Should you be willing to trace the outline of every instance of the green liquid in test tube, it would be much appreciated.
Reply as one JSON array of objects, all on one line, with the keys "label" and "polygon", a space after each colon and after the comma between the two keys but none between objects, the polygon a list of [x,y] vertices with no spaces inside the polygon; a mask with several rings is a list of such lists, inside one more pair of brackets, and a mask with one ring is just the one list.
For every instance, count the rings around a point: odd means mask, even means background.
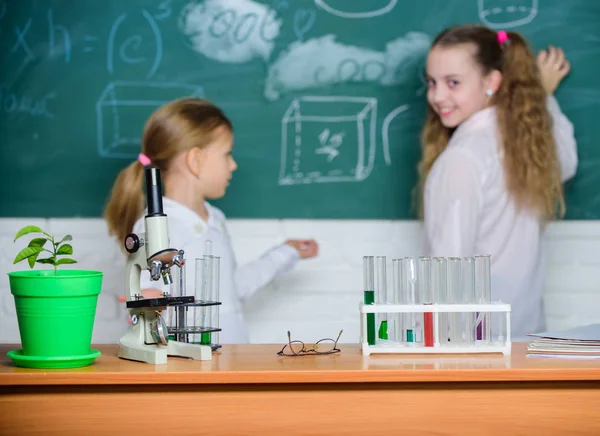
[{"label": "green liquid in test tube", "polygon": [[[376,303],[379,304],[383,304],[388,303],[387,288],[387,276],[386,272],[387,266],[387,258],[384,256],[377,256],[375,259],[375,271],[376,269],[375,281]],[[385,340],[389,339],[388,332],[388,313],[379,313],[377,317],[379,320],[379,326],[378,337]]]},{"label": "green liquid in test tube", "polygon": [[[412,305],[416,304],[416,292],[417,276],[415,259],[411,257],[405,257],[401,259],[401,271],[400,275],[401,279],[401,300],[403,304]],[[404,318],[404,328],[406,331],[406,342],[412,343],[416,342],[417,317],[415,313],[408,313]]]},{"label": "green liquid in test tube", "polygon": [[[364,304],[369,305],[374,304],[375,300],[374,283],[374,260],[373,256],[363,256],[363,269],[364,291]],[[368,345],[376,345],[376,335],[375,314],[373,313],[366,314],[367,322],[367,341]]]}]

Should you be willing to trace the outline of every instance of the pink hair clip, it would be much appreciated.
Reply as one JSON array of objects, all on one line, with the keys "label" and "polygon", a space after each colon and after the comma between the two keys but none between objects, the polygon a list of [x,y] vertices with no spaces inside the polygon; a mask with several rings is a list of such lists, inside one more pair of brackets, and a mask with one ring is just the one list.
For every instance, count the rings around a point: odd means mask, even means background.
[{"label": "pink hair clip", "polygon": [[151,163],[151,162],[150,158],[143,153],[140,153],[138,156],[138,160],[144,167],[150,165]]},{"label": "pink hair clip", "polygon": [[498,41],[501,45],[505,45],[506,43],[510,42],[509,38],[506,32],[507,31],[502,30],[497,32],[497,37]]}]

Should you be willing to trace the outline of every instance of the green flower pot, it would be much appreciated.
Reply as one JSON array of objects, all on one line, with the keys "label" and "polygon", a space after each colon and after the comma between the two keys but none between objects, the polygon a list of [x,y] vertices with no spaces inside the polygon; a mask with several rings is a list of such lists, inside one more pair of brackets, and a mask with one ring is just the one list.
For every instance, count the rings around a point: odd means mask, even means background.
[{"label": "green flower pot", "polygon": [[82,270],[58,270],[55,275],[54,270],[32,270],[9,273],[10,288],[14,298],[21,340],[22,350],[8,354],[18,366],[45,368],[64,368],[90,365],[100,353],[91,349],[91,341],[98,296],[101,290],[103,273],[98,271]]}]

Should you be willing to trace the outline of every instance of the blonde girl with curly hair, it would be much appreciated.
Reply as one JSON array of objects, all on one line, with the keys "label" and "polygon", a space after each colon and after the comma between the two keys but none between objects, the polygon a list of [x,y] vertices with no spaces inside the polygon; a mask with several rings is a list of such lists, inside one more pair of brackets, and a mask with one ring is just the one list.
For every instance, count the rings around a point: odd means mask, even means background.
[{"label": "blonde girl with curly hair", "polygon": [[422,158],[419,166],[421,211],[424,222],[425,246],[427,255],[466,257],[482,254],[491,254],[492,284],[492,299],[512,304],[511,327],[513,336],[519,337],[544,329],[542,290],[545,272],[541,238],[547,221],[564,216],[563,182],[574,176],[578,161],[573,126],[561,111],[552,93],[571,68],[562,50],[551,46],[534,57],[524,38],[516,32],[494,31],[481,25],[463,25],[444,30],[433,42],[427,58],[428,116],[422,135]]}]

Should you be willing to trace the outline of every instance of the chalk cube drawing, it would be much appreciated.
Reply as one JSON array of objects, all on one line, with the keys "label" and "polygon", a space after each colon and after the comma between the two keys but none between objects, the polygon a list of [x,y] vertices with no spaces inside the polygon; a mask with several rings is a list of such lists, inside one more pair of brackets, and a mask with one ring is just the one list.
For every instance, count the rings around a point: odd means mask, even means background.
[{"label": "chalk cube drawing", "polygon": [[492,28],[500,29],[506,29],[521,26],[530,23],[536,17],[538,10],[538,0],[478,0],[478,13],[482,23]]},{"label": "chalk cube drawing", "polygon": [[175,99],[185,97],[204,97],[204,92],[201,86],[179,83],[115,81],[108,84],[101,94],[96,104],[97,134],[97,142],[98,152],[101,157],[114,158],[136,158],[141,149],[141,139],[145,123],[153,111],[164,104]]},{"label": "chalk cube drawing", "polygon": [[371,98],[336,96],[304,96],[293,100],[282,118],[281,161],[279,180],[279,185],[287,185],[317,183],[361,181],[368,177],[373,167],[376,145],[377,99]]}]

